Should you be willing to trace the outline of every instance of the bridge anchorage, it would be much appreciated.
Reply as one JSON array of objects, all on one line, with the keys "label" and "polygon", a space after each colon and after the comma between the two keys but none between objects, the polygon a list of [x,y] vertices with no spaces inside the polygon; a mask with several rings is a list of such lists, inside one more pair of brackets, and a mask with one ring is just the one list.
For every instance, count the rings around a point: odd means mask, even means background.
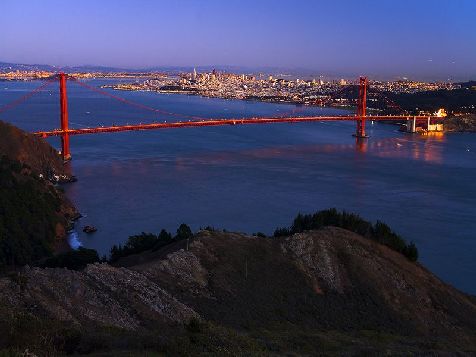
[{"label": "bridge anchorage", "polygon": [[[337,116],[273,117],[260,117],[225,119],[212,119],[168,112],[124,99],[89,85],[73,78],[69,78],[78,84],[91,90],[133,106],[143,109],[172,116],[177,116],[193,120],[184,121],[158,122],[145,124],[102,126],[98,127],[74,129],[69,129],[67,90],[66,86],[68,78],[67,74],[59,73],[58,77],[60,90],[60,129],[35,132],[35,135],[45,138],[52,136],[61,136],[61,155],[65,162],[71,160],[70,137],[74,135],[108,133],[128,131],[149,130],[173,128],[200,127],[230,125],[261,124],[310,122],[335,121],[355,121],[357,125],[355,135],[358,142],[368,138],[366,131],[366,120],[379,121],[387,121],[391,120],[406,121],[410,132],[415,132],[416,122],[422,120],[428,121],[429,127],[431,119],[436,118],[442,119],[440,115],[426,116],[392,115],[381,116],[375,115],[366,115],[366,101],[368,81],[366,77],[359,77],[359,95],[356,115]],[[0,112],[13,106],[7,105],[0,108]],[[33,93],[49,84],[47,83],[31,93]]]}]

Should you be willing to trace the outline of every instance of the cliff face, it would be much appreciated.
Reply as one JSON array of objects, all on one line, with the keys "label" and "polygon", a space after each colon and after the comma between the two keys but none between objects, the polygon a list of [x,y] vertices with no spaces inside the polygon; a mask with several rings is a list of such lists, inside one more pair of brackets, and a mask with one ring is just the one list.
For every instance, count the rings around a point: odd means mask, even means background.
[{"label": "cliff face", "polygon": [[[417,263],[412,263],[400,254],[343,229],[329,227],[316,231],[305,232],[281,239],[249,237],[242,234],[202,231],[188,242],[178,242],[154,252],[150,251],[121,259],[115,267],[105,264],[90,265],[84,271],[74,272],[63,269],[26,269],[16,277],[0,279],[0,302],[7,310],[0,309],[0,322],[17,315],[33,321],[49,321],[57,326],[71,326],[82,338],[71,347],[76,352],[83,351],[90,334],[103,336],[101,343],[110,349],[133,350],[138,345],[171,354],[191,354],[208,353],[236,355],[247,354],[269,355],[335,353],[399,353],[476,351],[476,304],[474,299],[445,284]],[[113,341],[118,334],[129,341],[126,345]],[[31,332],[28,346],[34,346],[35,332]],[[136,342],[146,335],[148,342]]]}]

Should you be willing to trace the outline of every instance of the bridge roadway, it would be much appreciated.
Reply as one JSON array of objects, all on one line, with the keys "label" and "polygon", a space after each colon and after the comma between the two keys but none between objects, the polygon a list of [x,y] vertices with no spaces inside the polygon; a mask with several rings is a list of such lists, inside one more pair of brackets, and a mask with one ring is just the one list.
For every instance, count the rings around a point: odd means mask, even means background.
[{"label": "bridge roadway", "polygon": [[314,122],[327,121],[347,121],[370,120],[374,121],[397,120],[405,120],[410,119],[425,120],[436,118],[436,116],[404,116],[400,115],[380,116],[374,116],[370,115],[363,118],[356,116],[319,116],[301,117],[279,118],[259,118],[227,119],[217,119],[190,121],[166,122],[143,124],[112,126],[104,126],[91,128],[71,129],[66,130],[56,129],[49,131],[43,131],[35,132],[34,134],[41,137],[60,136],[65,134],[72,135],[77,135],[131,131],[175,128],[198,127],[232,125],[261,124],[286,123]]}]

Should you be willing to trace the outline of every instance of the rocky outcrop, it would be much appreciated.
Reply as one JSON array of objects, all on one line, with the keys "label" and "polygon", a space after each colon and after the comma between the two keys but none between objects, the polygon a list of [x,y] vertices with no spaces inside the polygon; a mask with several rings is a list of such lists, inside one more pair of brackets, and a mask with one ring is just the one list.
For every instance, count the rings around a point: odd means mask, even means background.
[{"label": "rocky outcrop", "polygon": [[336,258],[335,252],[329,241],[324,239],[315,240],[314,237],[304,233],[299,233],[292,236],[285,238],[281,245],[282,251],[286,254],[290,254],[298,266],[308,277],[312,283],[316,293],[324,294],[324,288],[328,291],[334,291],[340,293],[344,293],[344,287],[342,274],[344,269]]},{"label": "rocky outcrop", "polygon": [[191,319],[200,317],[196,312],[178,301],[166,291],[143,275],[137,272],[123,268],[117,268],[104,264],[89,265],[84,271],[73,271],[65,269],[54,269],[26,268],[13,280],[6,278],[0,279],[0,301],[12,309],[19,310],[27,310],[33,314],[45,316],[50,319],[81,325],[86,325],[92,322],[102,326],[111,326],[131,330],[135,330],[147,321],[152,320],[185,323]]}]

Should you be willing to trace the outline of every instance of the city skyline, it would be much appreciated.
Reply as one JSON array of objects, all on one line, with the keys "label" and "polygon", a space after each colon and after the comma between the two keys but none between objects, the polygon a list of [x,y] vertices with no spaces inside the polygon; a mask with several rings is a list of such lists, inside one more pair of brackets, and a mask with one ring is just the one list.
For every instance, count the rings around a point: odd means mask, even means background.
[{"label": "city skyline", "polygon": [[171,4],[147,1],[83,2],[66,6],[55,0],[38,3],[31,1],[7,1],[2,2],[0,16],[0,61],[18,63],[33,63],[66,66],[90,65],[129,68],[142,68],[175,66],[192,67],[230,67],[299,69],[329,75],[349,77],[364,73],[373,76],[385,77],[408,76],[414,78],[442,80],[467,80],[476,78],[476,34],[471,31],[471,15],[475,13],[476,3],[468,0],[452,1],[404,1],[362,2],[340,1],[336,4],[303,1],[253,2],[184,1]]}]

